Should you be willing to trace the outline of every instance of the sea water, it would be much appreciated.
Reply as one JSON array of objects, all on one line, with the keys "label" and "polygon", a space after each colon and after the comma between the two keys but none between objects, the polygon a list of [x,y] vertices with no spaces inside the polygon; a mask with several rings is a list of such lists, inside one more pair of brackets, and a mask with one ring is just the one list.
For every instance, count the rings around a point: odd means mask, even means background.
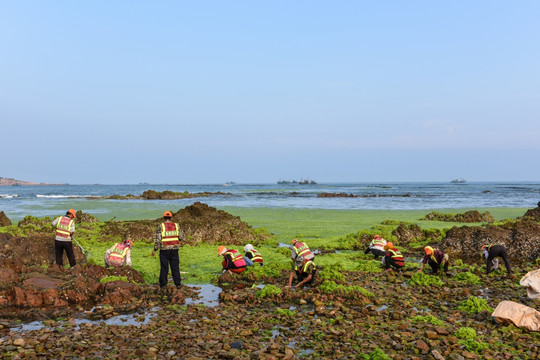
[{"label": "sea water", "polygon": [[[159,217],[164,209],[177,210],[199,201],[217,208],[236,207],[249,208],[260,207],[283,208],[390,210],[414,210],[468,208],[492,208],[497,207],[520,208],[534,208],[540,200],[540,182],[468,182],[464,183],[422,182],[392,183],[322,183],[309,185],[291,184],[164,184],[105,185],[96,184],[81,185],[0,186],[0,211],[4,211],[11,220],[18,221],[28,215],[39,217],[56,216],[71,208],[92,214],[106,221],[129,208],[129,219],[148,218],[148,213]],[[198,193],[217,193],[209,196],[174,200],[112,200],[98,198],[114,195],[140,195],[147,190]],[[340,193],[354,195],[351,197],[317,197],[323,193]]]}]

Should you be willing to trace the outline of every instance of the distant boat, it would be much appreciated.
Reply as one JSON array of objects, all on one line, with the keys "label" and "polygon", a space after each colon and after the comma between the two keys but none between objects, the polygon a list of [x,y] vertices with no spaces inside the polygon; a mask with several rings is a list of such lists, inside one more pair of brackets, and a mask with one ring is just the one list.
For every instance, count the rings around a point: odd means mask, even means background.
[{"label": "distant boat", "polygon": [[451,183],[465,183],[466,181],[465,179],[461,178],[457,178],[452,180],[451,179]]},{"label": "distant boat", "polygon": [[313,180],[309,180],[308,179],[304,180],[301,180],[299,183],[299,184],[304,185],[313,185],[317,184],[317,182]]},{"label": "distant boat", "polygon": [[225,186],[236,185],[236,182],[230,181],[228,182],[227,182],[223,185]]},{"label": "distant boat", "polygon": [[279,179],[281,180],[277,181],[277,184],[295,184],[298,182],[295,180],[290,181],[288,180],[283,180]]}]

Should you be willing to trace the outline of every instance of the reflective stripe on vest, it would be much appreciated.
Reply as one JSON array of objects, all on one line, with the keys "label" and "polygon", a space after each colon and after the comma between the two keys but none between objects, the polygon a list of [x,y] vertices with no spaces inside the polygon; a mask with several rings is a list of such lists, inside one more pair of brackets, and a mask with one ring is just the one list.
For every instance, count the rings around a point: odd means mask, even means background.
[{"label": "reflective stripe on vest", "polygon": [[388,251],[391,255],[391,256],[395,263],[403,265],[404,263],[404,258],[400,251],[394,248],[389,248]]},{"label": "reflective stripe on vest", "polygon": [[310,260],[309,260],[305,262],[304,263],[301,268],[302,269],[298,269],[295,264],[296,271],[297,270],[298,270],[302,273],[307,273],[308,269],[308,265],[311,264],[313,265],[313,269],[315,269],[315,264]]},{"label": "reflective stripe on vest", "polygon": [[263,259],[261,255],[257,250],[254,249],[248,252],[252,254],[252,256],[251,260],[255,262],[263,263]]},{"label": "reflective stripe on vest", "polygon": [[56,228],[56,236],[67,239],[71,236],[71,231],[74,220],[66,216],[59,217],[59,220],[57,221]]},{"label": "reflective stripe on vest", "polygon": [[245,261],[241,253],[236,250],[232,249],[230,250],[229,250],[223,255],[225,256],[230,255],[233,263],[236,267],[245,267],[246,265]]},{"label": "reflective stripe on vest", "polygon": [[386,244],[385,240],[381,239],[375,239],[372,241],[372,245],[375,246],[384,247],[385,243]]},{"label": "reflective stripe on vest", "polygon": [[299,256],[303,256],[305,259],[309,254],[313,255],[309,248],[306,244],[300,242],[296,242],[293,247],[298,257]]},{"label": "reflective stripe on vest", "polygon": [[125,246],[121,243],[117,243],[109,255],[109,259],[122,260],[123,260],[126,255],[128,250],[129,250],[129,246]]},{"label": "reflective stripe on vest", "polygon": [[161,224],[161,237],[162,245],[164,246],[177,245],[180,243],[179,238],[179,228],[178,224],[171,222],[166,222]]}]

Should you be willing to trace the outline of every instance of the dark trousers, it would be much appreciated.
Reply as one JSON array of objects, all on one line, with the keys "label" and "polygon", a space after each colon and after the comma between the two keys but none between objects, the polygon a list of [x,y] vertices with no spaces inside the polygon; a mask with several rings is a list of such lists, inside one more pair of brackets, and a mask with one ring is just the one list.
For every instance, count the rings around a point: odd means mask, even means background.
[{"label": "dark trousers", "polygon": [[[430,259],[429,261],[428,259],[428,264],[430,265],[432,269],[432,273],[438,273],[440,268],[440,264],[437,262]],[[448,272],[448,260],[444,265],[444,271],[445,273]]]},{"label": "dark trousers", "polygon": [[485,272],[490,273],[491,271],[493,258],[494,259],[497,257],[501,257],[505,263],[508,275],[512,273],[511,267],[509,262],[506,248],[502,245],[495,245],[490,248],[489,253],[486,265],[487,271]]},{"label": "dark trousers", "polygon": [[391,256],[384,256],[385,266],[386,269],[390,269],[388,268],[393,267],[397,270],[399,270],[403,268],[403,265],[398,265],[395,261]]},{"label": "dark trousers", "polygon": [[74,253],[72,243],[71,241],[61,241],[55,240],[55,248],[56,264],[59,266],[63,267],[63,251],[65,250],[67,256],[69,261],[70,267],[74,267],[76,264],[75,256]]},{"label": "dark trousers", "polygon": [[378,259],[380,257],[384,257],[386,253],[387,252],[377,249],[373,249],[370,248],[366,249],[364,253],[367,254],[370,252],[374,255],[375,259]]},{"label": "dark trousers", "polygon": [[181,280],[179,268],[179,261],[178,248],[173,250],[160,250],[160,270],[159,283],[162,288],[167,284],[168,280],[168,271],[170,266],[171,271],[174,283],[177,287],[181,285]]}]

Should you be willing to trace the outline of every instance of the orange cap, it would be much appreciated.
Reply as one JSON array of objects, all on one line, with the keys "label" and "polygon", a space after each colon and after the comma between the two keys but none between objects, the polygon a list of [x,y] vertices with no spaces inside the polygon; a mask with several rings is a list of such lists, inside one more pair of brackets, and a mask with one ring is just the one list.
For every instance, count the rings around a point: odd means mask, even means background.
[{"label": "orange cap", "polygon": [[424,250],[425,250],[426,255],[431,255],[433,252],[433,248],[428,246],[426,246]]},{"label": "orange cap", "polygon": [[392,242],[387,242],[385,246],[384,245],[384,249],[393,248],[394,246]]},{"label": "orange cap", "polygon": [[374,238],[376,239],[380,239],[381,237],[381,236],[377,234],[377,236],[376,234]]},{"label": "orange cap", "polygon": [[76,218],[76,211],[74,209],[70,209],[66,212],[70,214],[71,214],[74,218]]},{"label": "orange cap", "polygon": [[298,240],[296,238],[292,240],[292,244],[294,245]]},{"label": "orange cap", "polygon": [[486,249],[487,245],[483,245],[481,248],[481,251],[485,250],[484,249],[485,247]]},{"label": "orange cap", "polygon": [[226,252],[227,250],[227,248],[226,247],[221,245],[222,246],[218,246],[218,256],[219,256]]},{"label": "orange cap", "polygon": [[168,217],[172,218],[172,213],[170,211],[166,211],[163,213],[163,217]]}]

